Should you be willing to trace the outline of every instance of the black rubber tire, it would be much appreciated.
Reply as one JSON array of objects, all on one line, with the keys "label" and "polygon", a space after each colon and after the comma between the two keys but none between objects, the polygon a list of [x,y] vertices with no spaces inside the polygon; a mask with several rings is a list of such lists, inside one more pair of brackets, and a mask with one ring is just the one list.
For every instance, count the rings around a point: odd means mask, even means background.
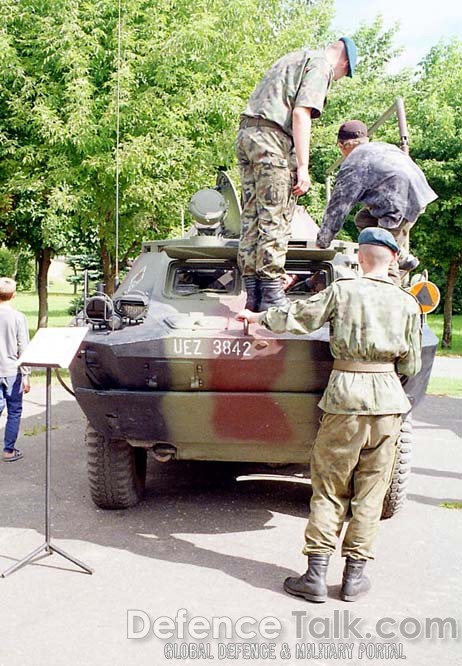
[{"label": "black rubber tire", "polygon": [[408,414],[403,421],[400,432],[397,445],[397,452],[391,482],[384,499],[381,518],[386,519],[390,518],[401,509],[405,502],[408,484],[410,479],[413,437],[413,429],[411,416]]},{"label": "black rubber tire", "polygon": [[109,440],[98,432],[88,422],[85,438],[87,449],[87,469],[91,496],[94,503],[99,507],[105,509],[125,509],[135,505],[140,501],[145,488],[147,451],[142,448],[131,447],[125,440]]}]

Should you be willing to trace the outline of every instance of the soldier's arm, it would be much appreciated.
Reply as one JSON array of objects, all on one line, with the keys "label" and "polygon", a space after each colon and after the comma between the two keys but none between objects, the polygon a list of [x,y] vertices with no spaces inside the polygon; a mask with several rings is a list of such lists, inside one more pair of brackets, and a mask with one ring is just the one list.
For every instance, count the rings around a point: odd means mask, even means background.
[{"label": "soldier's arm", "polygon": [[318,329],[325,323],[330,320],[334,313],[335,309],[335,284],[306,300],[300,300],[294,301],[288,306],[282,308],[270,307],[261,321],[264,325],[275,333],[289,332],[295,334],[305,334]]},{"label": "soldier's arm", "polygon": [[310,186],[310,179],[308,170],[311,133],[311,117],[312,109],[304,107],[296,106],[293,111],[292,116],[292,122],[294,146],[297,159],[297,182],[293,189],[294,196],[300,196],[306,193]]},{"label": "soldier's arm", "polygon": [[341,168],[337,177],[331,198],[325,211],[320,229],[317,236],[316,245],[321,248],[327,248],[332,240],[341,229],[347,216],[355,204],[360,200],[364,190],[364,181],[362,173],[353,160],[350,155],[350,164],[344,163]]},{"label": "soldier's arm", "polygon": [[408,376],[416,375],[421,370],[421,336],[422,338],[421,327],[420,308],[416,303],[416,312],[409,316],[406,329],[406,340],[409,346],[406,354],[399,358],[397,365],[397,369],[398,373]]}]

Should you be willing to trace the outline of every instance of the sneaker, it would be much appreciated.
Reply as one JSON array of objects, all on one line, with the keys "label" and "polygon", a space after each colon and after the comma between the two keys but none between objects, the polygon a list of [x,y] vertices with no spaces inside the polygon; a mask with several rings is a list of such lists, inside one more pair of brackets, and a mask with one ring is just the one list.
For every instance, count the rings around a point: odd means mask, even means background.
[{"label": "sneaker", "polygon": [[6,455],[6,452],[4,452],[3,457],[3,461],[6,462],[14,462],[22,458],[23,458],[23,454],[20,450],[16,449],[12,449],[14,450],[12,451],[13,455]]}]

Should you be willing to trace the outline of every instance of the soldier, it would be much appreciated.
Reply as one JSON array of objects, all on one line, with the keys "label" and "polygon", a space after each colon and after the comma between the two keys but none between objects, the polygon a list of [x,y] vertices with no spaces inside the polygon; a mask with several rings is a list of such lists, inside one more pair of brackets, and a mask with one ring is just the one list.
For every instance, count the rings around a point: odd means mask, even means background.
[{"label": "soldier", "polygon": [[241,175],[243,206],[238,262],[247,290],[247,308],[253,311],[263,310],[272,305],[283,305],[286,301],[281,279],[284,275],[284,266],[290,232],[290,227],[297,196],[305,194],[310,185],[308,169],[312,118],[317,118],[321,115],[331,83],[345,75],[352,76],[356,65],[356,46],[351,38],[344,37],[328,46],[324,51],[315,52],[305,49],[290,53],[279,60],[268,70],[252,94],[241,118],[236,146]]},{"label": "soldier", "polygon": [[403,151],[393,145],[381,142],[369,143],[368,132],[365,124],[357,120],[351,120],[344,123],[339,129],[337,142],[342,155],[346,158],[339,171],[331,198],[325,212],[316,243],[319,248],[326,248],[342,227],[346,217],[355,203],[359,202],[365,205],[354,218],[359,231],[367,227],[379,226],[388,229],[395,238],[399,247],[399,256],[390,265],[389,274],[398,286],[400,285],[400,269],[407,272],[416,268],[419,260],[409,253],[409,232],[419,216],[428,204],[437,198],[436,193],[430,188],[422,171]]},{"label": "soldier", "polygon": [[249,323],[262,323],[272,331],[304,334],[318,329],[326,322],[330,322],[330,347],[334,363],[327,387],[319,405],[325,413],[314,445],[311,460],[312,495],[309,520],[305,533],[304,554],[308,555],[308,570],[302,576],[285,579],[284,588],[288,593],[315,602],[323,602],[327,599],[326,572],[349,509],[351,516],[342,545],[342,556],[346,557],[341,596],[344,601],[355,601],[369,590],[370,583],[364,571],[367,560],[373,558],[373,543],[378,529],[384,497],[391,477],[402,417],[411,407],[396,372],[411,376],[419,372],[421,365],[420,307],[412,295],[395,286],[387,274],[390,262],[395,259],[399,249],[395,239],[388,231],[380,228],[367,228],[360,233],[358,258],[364,275],[359,278],[343,278],[336,281],[323,291],[305,301],[299,300],[281,308],[271,308],[265,313],[256,314],[244,309],[237,316],[238,320],[248,319]]}]

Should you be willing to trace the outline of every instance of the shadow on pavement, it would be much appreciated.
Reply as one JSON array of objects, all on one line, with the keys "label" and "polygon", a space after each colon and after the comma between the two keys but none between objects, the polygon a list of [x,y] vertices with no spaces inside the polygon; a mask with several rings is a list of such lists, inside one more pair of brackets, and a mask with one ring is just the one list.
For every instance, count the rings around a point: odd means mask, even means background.
[{"label": "shadow on pavement", "polygon": [[[86,454],[83,441],[85,424],[84,418],[75,402],[64,400],[53,406],[51,510],[52,524],[52,539],[77,539],[127,551],[146,557],[220,570],[257,588],[264,588],[282,593],[281,580],[294,571],[257,559],[235,556],[192,544],[195,534],[229,534],[273,529],[269,523],[276,512],[304,519],[308,514],[311,487],[305,484],[265,481],[236,482],[236,475],[256,472],[272,472],[267,467],[237,464],[188,462],[158,463],[148,455],[148,476],[144,501],[127,511],[107,511],[96,508],[91,500],[87,483]],[[44,476],[45,454],[44,411],[36,416],[23,419],[21,432],[37,433],[22,439],[18,445],[24,452],[24,459],[13,464],[0,464],[0,504],[10,508],[1,512],[0,526],[35,530],[42,535],[44,528]],[[301,547],[304,530],[301,526],[300,533],[294,534],[293,548]],[[1,555],[8,560],[16,550],[14,543],[9,553],[4,541]]]},{"label": "shadow on pavement", "polygon": [[448,429],[453,431],[457,436],[462,437],[462,400],[457,398],[443,397],[439,396],[427,395],[422,402],[413,410],[412,414],[414,419],[414,428],[418,429],[420,426],[415,421],[421,421],[426,424],[431,424],[438,428]]},{"label": "shadow on pavement", "polygon": [[[52,432],[52,539],[78,539],[160,560],[219,570],[256,588],[264,588],[283,594],[280,582],[294,571],[257,558],[239,557],[193,544],[195,535],[225,535],[274,529],[270,523],[274,512],[303,519],[308,516],[311,488],[309,484],[278,481],[255,481],[237,482],[235,476],[257,472],[280,474],[308,471],[300,466],[271,470],[267,466],[243,464],[186,462],[157,463],[150,455],[145,499],[137,506],[126,511],[108,511],[97,509],[91,500],[87,480],[84,440],[85,419],[74,400],[63,399],[52,407],[52,420],[55,428]],[[0,464],[0,503],[5,509],[1,511],[0,526],[35,530],[42,535],[44,527],[44,473],[45,455],[44,408],[40,409],[40,402],[31,400],[39,414],[23,419],[21,432],[31,432],[31,437],[23,437],[19,445],[25,453],[24,459],[12,464]],[[416,419],[462,434],[459,400],[429,396],[424,405],[416,410]],[[410,494],[409,500],[432,505],[457,500]],[[457,473],[421,468],[415,468],[414,473],[461,478]],[[288,547],[296,549],[302,546],[303,523]],[[3,545],[1,555],[9,559],[16,549],[13,543],[10,551]]]},{"label": "shadow on pavement", "polygon": [[439,470],[427,468],[412,467],[412,473],[420,474],[420,475],[436,477],[441,478],[451,478],[458,479],[462,480],[462,473],[445,470]]},{"label": "shadow on pavement", "polygon": [[[443,503],[453,503],[462,504],[462,498],[449,498],[445,497],[441,498],[437,498],[425,496],[418,494],[409,493],[406,498],[411,501],[414,501],[428,505],[439,506]],[[455,510],[445,507],[440,507],[447,510]]]}]

